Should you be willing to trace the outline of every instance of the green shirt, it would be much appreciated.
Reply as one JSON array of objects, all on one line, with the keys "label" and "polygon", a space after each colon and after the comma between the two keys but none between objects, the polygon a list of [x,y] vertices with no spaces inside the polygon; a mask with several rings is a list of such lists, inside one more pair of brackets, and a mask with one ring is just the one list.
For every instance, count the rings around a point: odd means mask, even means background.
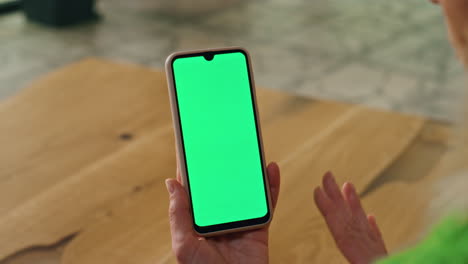
[{"label": "green shirt", "polygon": [[446,219],[442,222],[431,232],[427,238],[418,245],[408,250],[378,261],[377,264],[417,264],[421,263],[428,264],[434,263],[461,264],[468,263],[468,218],[458,215]]}]

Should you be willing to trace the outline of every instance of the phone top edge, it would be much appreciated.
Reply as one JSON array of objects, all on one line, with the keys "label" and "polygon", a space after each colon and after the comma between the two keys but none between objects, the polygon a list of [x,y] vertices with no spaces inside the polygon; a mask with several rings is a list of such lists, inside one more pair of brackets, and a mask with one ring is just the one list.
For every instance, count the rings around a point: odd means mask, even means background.
[{"label": "phone top edge", "polygon": [[250,54],[245,48],[238,46],[231,46],[233,47],[216,48],[200,49],[183,51],[179,51],[171,53],[167,58],[165,63],[166,67],[172,67],[172,64],[174,60],[180,57],[189,57],[193,55],[201,55],[204,53],[227,53],[239,51],[245,55],[249,58],[250,58]]}]

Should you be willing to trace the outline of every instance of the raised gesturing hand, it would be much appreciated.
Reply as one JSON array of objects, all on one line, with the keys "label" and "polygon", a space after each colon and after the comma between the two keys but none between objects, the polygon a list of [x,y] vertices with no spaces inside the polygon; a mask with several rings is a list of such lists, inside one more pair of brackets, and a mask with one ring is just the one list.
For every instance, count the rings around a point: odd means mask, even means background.
[{"label": "raised gesturing hand", "polygon": [[323,176],[323,186],[315,188],[314,195],[315,203],[323,216],[334,239],[338,248],[347,260],[353,264],[367,264],[371,263],[380,257],[387,256],[387,251],[382,236],[374,216],[366,214],[354,187],[351,183],[344,183],[342,190],[339,188],[332,174],[329,172]]}]

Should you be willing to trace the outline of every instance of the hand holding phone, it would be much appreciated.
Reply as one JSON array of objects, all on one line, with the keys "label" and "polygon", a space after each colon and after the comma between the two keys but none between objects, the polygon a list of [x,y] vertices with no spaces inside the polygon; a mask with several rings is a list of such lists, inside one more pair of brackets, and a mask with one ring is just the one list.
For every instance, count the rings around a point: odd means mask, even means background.
[{"label": "hand holding phone", "polygon": [[[172,248],[179,263],[262,263],[268,263],[268,225],[262,228],[243,232],[226,234],[210,238],[200,238],[194,231],[188,194],[180,182],[181,177],[179,173],[176,179],[167,179],[166,183],[170,198],[169,210],[172,240]],[[267,172],[272,203],[272,211],[276,207],[280,186],[280,172],[277,163],[270,163],[267,168]]]},{"label": "hand holding phone", "polygon": [[229,48],[177,53],[171,55],[166,62],[166,69],[172,110],[179,170],[182,184],[187,192],[194,231],[200,236],[210,236],[261,228],[267,225],[271,219],[271,199],[264,157],[262,139],[255,94],[255,87],[248,52],[240,48]]}]

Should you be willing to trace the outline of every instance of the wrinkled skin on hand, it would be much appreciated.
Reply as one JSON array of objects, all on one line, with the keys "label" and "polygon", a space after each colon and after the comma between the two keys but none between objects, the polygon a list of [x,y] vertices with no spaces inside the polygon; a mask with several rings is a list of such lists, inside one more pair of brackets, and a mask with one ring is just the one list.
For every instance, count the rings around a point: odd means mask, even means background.
[{"label": "wrinkled skin on hand", "polygon": [[[265,264],[269,262],[268,237],[268,226],[261,229],[254,230],[223,235],[207,238],[200,237],[194,232],[190,208],[188,195],[185,189],[181,184],[179,173],[177,179],[167,179],[166,183],[170,199],[169,212],[172,240],[172,247],[175,255],[179,263],[209,264],[236,263],[248,264],[253,263]],[[277,163],[271,163],[267,168],[267,173],[269,180],[271,198],[274,210],[278,199],[280,183],[280,172]]]},{"label": "wrinkled skin on hand", "polygon": [[366,215],[354,186],[350,183],[345,183],[340,191],[333,174],[329,172],[324,175],[321,187],[317,187],[314,192],[314,199],[317,206],[324,218],[337,246],[345,258],[352,264],[367,264],[372,263],[377,259],[387,255],[387,250],[380,231],[374,216],[370,215]]}]

